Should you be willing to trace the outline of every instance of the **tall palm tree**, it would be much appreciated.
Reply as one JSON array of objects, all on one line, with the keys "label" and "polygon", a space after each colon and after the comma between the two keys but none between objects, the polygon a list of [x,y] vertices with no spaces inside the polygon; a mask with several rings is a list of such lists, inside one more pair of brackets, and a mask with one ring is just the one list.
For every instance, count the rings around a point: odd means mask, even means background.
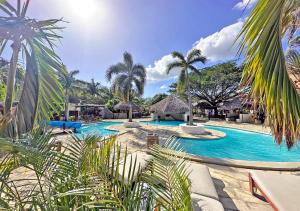
[{"label": "tall palm tree", "polygon": [[[57,19],[39,20],[27,17],[26,14],[30,0],[25,0],[23,4],[20,0],[16,0],[17,6],[13,6],[7,1],[0,1],[0,12],[7,15],[0,17],[0,45],[1,53],[6,47],[8,43],[11,43],[12,52],[7,79],[7,90],[4,109],[5,117],[9,117],[11,120],[7,126],[5,133],[10,136],[15,136],[27,132],[32,129],[35,121],[44,120],[50,116],[52,111],[57,112],[61,107],[60,105],[63,101],[63,94],[62,88],[57,79],[57,73],[62,69],[60,59],[55,53],[53,49],[56,41],[62,37],[55,32],[63,28],[56,25],[62,20]],[[20,99],[17,108],[12,113],[13,93],[14,93],[17,67],[20,53],[22,53],[26,67],[24,83]]]},{"label": "tall palm tree", "polygon": [[177,92],[181,93],[184,91],[186,91],[188,97],[189,111],[189,120],[188,125],[193,125],[192,101],[191,96],[190,90],[189,75],[189,70],[194,72],[199,73],[198,69],[194,66],[193,65],[198,62],[205,64],[205,63],[207,59],[202,55],[200,50],[196,49],[192,49],[188,54],[186,58],[180,52],[174,51],[172,54],[173,58],[176,58],[176,60],[168,65],[166,71],[168,75],[171,71],[175,69],[179,69],[180,73],[177,84]]},{"label": "tall palm tree", "polygon": [[251,13],[245,22],[239,37],[242,39],[240,52],[245,52],[245,65],[243,77],[243,85],[247,86],[251,86],[251,90],[250,95],[255,99],[259,99],[266,109],[266,113],[269,120],[272,131],[275,138],[279,144],[284,140],[289,148],[292,147],[295,142],[300,139],[300,96],[291,80],[289,72],[291,68],[300,69],[299,54],[293,54],[285,55],[282,41],[286,38],[291,46],[294,36],[299,28],[300,20],[300,5],[298,0],[259,0]]},{"label": "tall palm tree", "polygon": [[97,97],[95,96],[99,95],[99,89],[101,84],[99,82],[95,82],[94,79],[93,80],[92,78],[90,83],[87,83],[87,90],[89,94],[93,97]]},{"label": "tall palm tree", "polygon": [[111,66],[106,72],[106,76],[107,80],[112,82],[112,90],[114,93],[122,98],[124,102],[128,102],[130,106],[129,113],[129,122],[132,122],[132,100],[134,93],[142,96],[144,92],[144,88],[146,80],[146,71],[143,65],[139,64],[134,64],[131,54],[126,51],[123,55],[123,61]]},{"label": "tall palm tree", "polygon": [[72,90],[72,88],[77,88],[76,85],[76,80],[74,76],[78,74],[79,74],[79,70],[75,70],[68,72],[68,71],[65,65],[63,65],[63,69],[64,68],[61,74],[60,73],[60,78],[62,85],[64,89],[65,101],[65,119],[67,122],[69,115],[69,97],[70,93]]}]

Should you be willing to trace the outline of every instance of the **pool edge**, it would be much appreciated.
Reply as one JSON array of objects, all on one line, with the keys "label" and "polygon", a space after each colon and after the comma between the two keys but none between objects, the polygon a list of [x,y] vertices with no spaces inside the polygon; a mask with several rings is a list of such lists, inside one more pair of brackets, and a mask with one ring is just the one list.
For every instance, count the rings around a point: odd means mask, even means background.
[{"label": "pool edge", "polygon": [[213,158],[209,157],[192,155],[187,153],[185,155],[185,159],[196,162],[202,163],[219,165],[224,166],[240,168],[249,169],[261,170],[280,171],[300,171],[300,162],[273,162],[255,161],[237,160],[229,159]]}]

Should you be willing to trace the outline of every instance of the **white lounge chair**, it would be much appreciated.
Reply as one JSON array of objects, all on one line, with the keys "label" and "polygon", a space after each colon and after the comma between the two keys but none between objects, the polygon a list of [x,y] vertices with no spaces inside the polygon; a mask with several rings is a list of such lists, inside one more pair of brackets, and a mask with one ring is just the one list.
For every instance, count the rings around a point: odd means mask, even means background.
[{"label": "white lounge chair", "polygon": [[268,203],[272,206],[274,210],[281,211],[300,211],[300,176],[293,175],[279,174],[272,173],[260,171],[251,171],[249,174],[249,178],[250,190],[253,195],[255,195],[257,190],[261,193]]},{"label": "white lounge chair", "polygon": [[219,200],[219,198],[212,179],[209,170],[207,166],[199,164],[190,164],[189,169],[190,173],[189,178],[191,182],[191,195],[193,202],[193,207],[195,211],[224,211],[224,210],[223,206]]},{"label": "white lounge chair", "polygon": [[[125,164],[123,160],[120,164],[119,167],[120,180],[122,179],[123,175],[123,168],[124,170],[124,179],[125,183],[127,183],[129,178],[128,177],[132,178],[134,181],[139,171],[139,165],[141,169],[145,168],[148,160],[152,157],[148,154],[144,152],[135,152],[133,153],[128,155],[126,162]],[[135,158],[136,160],[136,166],[134,170],[134,172],[129,172],[129,171],[131,163],[130,161],[132,155],[132,165],[134,165]],[[125,170],[124,168],[125,166]]]},{"label": "white lounge chair", "polygon": [[[198,164],[194,164],[190,163],[188,170],[190,173],[189,178],[191,182],[191,196],[192,198],[194,211],[224,211],[223,205],[220,203],[218,195],[213,182],[208,168],[204,165]],[[142,152],[135,152],[131,154],[133,159],[137,158],[137,167],[138,163],[142,169],[147,165],[147,161],[152,157],[146,153]],[[125,165],[124,180],[128,182],[128,171],[130,163],[130,155]],[[138,168],[136,168],[134,174],[133,172],[129,173],[131,178],[135,178],[138,172]],[[121,175],[124,167],[124,163],[121,163],[119,169]],[[123,177],[120,175],[120,179]]]}]

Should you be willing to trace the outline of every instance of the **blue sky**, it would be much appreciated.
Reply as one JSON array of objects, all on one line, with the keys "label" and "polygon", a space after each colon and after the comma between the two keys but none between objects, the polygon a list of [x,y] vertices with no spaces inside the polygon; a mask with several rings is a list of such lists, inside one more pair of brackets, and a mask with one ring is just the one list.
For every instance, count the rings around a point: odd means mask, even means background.
[{"label": "blue sky", "polygon": [[[106,69],[111,65],[121,61],[124,50],[130,52],[133,56],[135,62],[142,63],[147,69],[148,78],[145,90],[145,97],[151,96],[157,93],[167,91],[166,87],[176,79],[176,71],[167,77],[164,73],[165,65],[172,60],[169,54],[175,50],[185,53],[193,47],[200,48],[209,59],[207,66],[225,60],[234,58],[236,50],[232,45],[234,38],[240,29],[244,18],[243,9],[248,0],[128,0],[32,0],[28,15],[41,19],[62,17],[69,22],[63,25],[67,28],[62,32],[63,38],[57,47],[59,55],[70,70],[79,69],[80,73],[78,78],[86,80],[93,78],[104,85],[108,85],[104,77]],[[252,0],[250,7],[255,0]]]}]

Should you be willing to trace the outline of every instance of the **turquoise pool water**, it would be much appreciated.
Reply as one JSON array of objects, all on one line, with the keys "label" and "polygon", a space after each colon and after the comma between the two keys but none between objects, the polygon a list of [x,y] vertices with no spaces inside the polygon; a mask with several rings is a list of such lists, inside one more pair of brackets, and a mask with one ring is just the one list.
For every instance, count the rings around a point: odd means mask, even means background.
[{"label": "turquoise pool water", "polygon": [[86,125],[77,130],[77,131],[76,135],[81,138],[87,135],[93,135],[104,136],[108,136],[113,135],[118,133],[118,131],[115,131],[106,129],[106,127],[113,125],[121,124],[121,122],[101,122],[97,123],[94,123]]},{"label": "turquoise pool water", "polygon": [[[204,126],[207,128],[221,131],[226,133],[226,137],[216,140],[203,140],[180,138],[179,140],[182,146],[184,151],[191,154],[210,157],[215,158],[220,158],[240,160],[258,161],[277,162],[295,162],[300,161],[300,146],[299,144],[295,146],[290,150],[283,144],[278,146],[274,141],[272,136],[259,133],[251,132],[240,130],[222,127],[208,126]],[[150,124],[168,126],[177,126],[183,122],[180,121],[162,121],[158,122],[143,122],[146,124]]]}]

